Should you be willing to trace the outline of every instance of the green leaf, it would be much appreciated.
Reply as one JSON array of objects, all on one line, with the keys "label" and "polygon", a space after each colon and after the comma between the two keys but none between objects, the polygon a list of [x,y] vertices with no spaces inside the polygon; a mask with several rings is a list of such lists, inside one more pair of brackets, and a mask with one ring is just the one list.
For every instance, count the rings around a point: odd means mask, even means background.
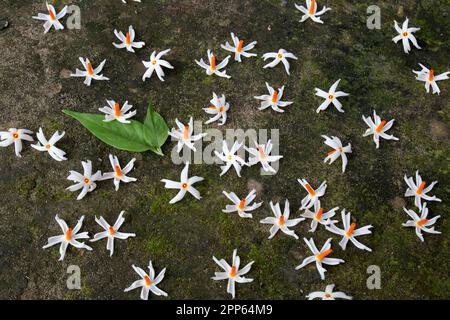
[{"label": "green leaf", "polygon": [[167,141],[169,129],[166,122],[162,116],[158,112],[154,111],[151,100],[149,104],[146,117],[144,122],[144,126],[143,130],[144,136],[145,141],[155,149],[154,152],[163,155],[161,150],[161,146]]},{"label": "green leaf", "polygon": [[157,152],[158,146],[149,145],[144,137],[144,125],[137,121],[131,120],[131,124],[124,124],[117,121],[108,122],[104,122],[104,116],[99,114],[81,113],[68,110],[63,110],[63,112],[77,120],[95,136],[105,143],[118,149],[133,152],[144,152],[150,150]]}]

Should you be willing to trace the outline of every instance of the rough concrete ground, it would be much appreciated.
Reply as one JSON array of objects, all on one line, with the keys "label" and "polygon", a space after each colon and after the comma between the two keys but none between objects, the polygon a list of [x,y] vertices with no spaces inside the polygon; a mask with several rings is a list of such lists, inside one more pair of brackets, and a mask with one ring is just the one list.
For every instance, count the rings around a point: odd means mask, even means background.
[{"label": "rough concrete ground", "polygon": [[[138,299],[139,291],[124,293],[123,289],[137,279],[131,264],[145,267],[151,258],[157,270],[167,266],[166,277],[161,285],[171,299],[211,299],[228,298],[224,283],[209,279],[217,269],[211,255],[230,259],[233,248],[238,248],[242,263],[256,260],[251,272],[254,282],[237,286],[237,297],[243,299],[302,299],[311,291],[322,290],[326,284],[335,283],[339,289],[359,299],[448,299],[450,290],[449,266],[449,172],[450,81],[439,82],[442,92],[439,96],[427,94],[412,72],[421,63],[434,67],[438,73],[449,71],[449,1],[377,1],[382,13],[382,30],[366,29],[366,9],[373,1],[320,1],[334,9],[323,16],[325,24],[299,23],[300,13],[293,8],[294,1],[234,1],[166,0],[124,4],[117,0],[71,1],[81,8],[82,29],[43,34],[42,24],[30,17],[44,10],[43,1],[0,1],[0,16],[9,20],[9,27],[0,31],[0,129],[23,127],[36,131],[42,126],[47,135],[56,130],[67,131],[60,147],[68,152],[69,161],[60,163],[26,145],[21,159],[15,157],[12,147],[0,149],[0,297],[7,299]],[[228,122],[224,128],[280,128],[280,153],[284,156],[277,176],[261,176],[257,167],[245,168],[241,180],[232,173],[220,178],[218,166],[198,165],[191,168],[191,173],[207,178],[199,187],[203,197],[201,202],[188,197],[175,206],[167,204],[175,194],[163,188],[160,178],[176,179],[182,169],[166,158],[151,153],[132,154],[115,150],[100,142],[60,111],[65,108],[94,113],[107,99],[128,100],[138,109],[137,119],[144,119],[147,98],[152,97],[156,107],[172,127],[176,117],[185,121],[190,117],[205,121],[207,117],[203,110],[214,92],[225,94],[231,103]],[[305,193],[296,180],[305,177],[314,185],[326,179],[329,185],[323,204],[327,209],[336,206],[350,210],[360,225],[373,224],[375,233],[361,240],[374,250],[369,254],[351,246],[344,252],[337,246],[338,238],[334,236],[335,257],[346,259],[345,264],[328,268],[326,281],[321,281],[314,265],[298,271],[293,270],[309,252],[303,242],[280,234],[268,241],[268,227],[259,224],[259,220],[271,215],[268,202],[290,199],[293,217],[301,214],[297,210]],[[114,256],[110,258],[103,242],[94,243],[92,252],[69,248],[64,262],[58,262],[58,248],[41,250],[48,238],[61,232],[53,217],[58,214],[73,226],[81,215],[86,215],[83,231],[100,232],[93,218],[102,214],[111,223],[122,209],[127,213],[123,231],[136,232],[137,238],[117,242]],[[111,182],[100,183],[97,189],[81,201],[75,201],[76,195],[64,189],[71,184],[66,179],[69,169],[81,170],[80,160],[92,159],[95,169],[109,171],[108,153],[115,153],[123,163],[133,157],[138,158],[133,175],[139,182],[121,186],[116,193]],[[400,226],[408,219],[402,206],[413,209],[413,199],[403,197],[406,187],[402,175],[413,175],[417,168],[428,181],[439,180],[433,193],[444,201],[428,205],[432,216],[440,214],[436,227],[443,234],[426,236],[422,244],[412,229]],[[211,48],[222,58],[227,54],[219,46],[228,39],[231,30],[248,41],[258,40],[256,51],[261,56],[227,67],[232,79],[209,78],[193,63]],[[229,201],[221,195],[222,189],[244,195],[255,185],[258,189],[258,199],[265,202],[250,221],[220,212]],[[360,116],[372,114],[373,108],[386,119],[396,118],[392,133],[400,138],[399,142],[382,141],[378,151],[370,137],[361,137],[366,128]],[[328,149],[323,145],[322,134],[335,135],[352,144],[353,150],[346,173],[340,173],[340,164],[329,166],[322,162]],[[153,51],[173,48],[168,60],[175,66],[163,83],[154,78],[144,83],[141,79],[144,69],[141,62]],[[258,102],[252,97],[265,93],[265,80],[276,86],[286,85],[285,98],[295,103],[283,114],[257,110]],[[313,95],[315,86],[325,89],[342,77],[340,88],[352,95],[343,101],[346,112],[342,115],[332,108],[318,115],[314,111],[322,101]],[[421,30],[416,34],[423,49],[404,54],[400,44],[393,44],[393,20],[403,21],[407,16]],[[85,87],[81,80],[67,76],[79,66],[78,56],[89,57],[95,65],[107,58],[104,74],[112,80]],[[113,48],[113,28],[126,29],[131,23],[147,46],[135,55]],[[263,71],[262,54],[281,47],[295,53],[301,59],[293,64],[290,78],[281,67]],[[66,285],[68,265],[79,265],[82,273],[82,290],[67,290]],[[371,264],[381,267],[382,290],[367,290],[367,269]],[[331,235],[322,228],[310,235],[308,223],[302,223],[295,229],[301,238],[312,236],[319,245]],[[174,144],[170,141],[163,149],[168,155]]]}]

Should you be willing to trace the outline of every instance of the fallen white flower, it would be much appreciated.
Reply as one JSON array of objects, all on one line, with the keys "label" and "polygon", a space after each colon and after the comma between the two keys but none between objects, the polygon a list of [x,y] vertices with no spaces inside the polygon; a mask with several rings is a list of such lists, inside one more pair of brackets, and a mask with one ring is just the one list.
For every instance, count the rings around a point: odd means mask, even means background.
[{"label": "fallen white flower", "polygon": [[188,177],[189,163],[187,163],[181,173],[180,182],[164,179],[160,181],[165,183],[165,188],[170,189],[178,189],[180,190],[176,196],[168,203],[173,204],[183,199],[187,191],[197,199],[200,200],[201,198],[200,192],[192,186],[193,184],[204,180],[203,177],[194,176],[190,178]]},{"label": "fallen white flower", "polygon": [[106,59],[102,61],[98,67],[94,69],[91,63],[87,57],[85,60],[81,57],[79,57],[79,59],[86,71],[82,71],[78,69],[77,68],[75,74],[72,74],[69,76],[74,77],[85,77],[84,85],[90,86],[93,79],[96,80],[108,80],[110,79],[102,75],[104,74],[99,74],[102,70],[106,62]]},{"label": "fallen white flower", "polygon": [[161,271],[155,279],[155,271],[152,265],[152,261],[150,261],[148,266],[149,270],[149,274],[140,268],[133,265],[132,266],[135,271],[142,279],[136,281],[129,287],[123,291],[126,292],[133,290],[137,288],[142,287],[140,297],[143,300],[148,300],[149,293],[150,291],[158,296],[163,296],[167,297],[168,295],[167,293],[157,287],[157,286],[163,279],[165,275],[166,267]]},{"label": "fallen white flower", "polygon": [[65,131],[60,134],[57,130],[48,141],[45,137],[42,128],[39,128],[39,130],[36,134],[39,142],[36,144],[30,145],[35,149],[42,152],[47,152],[51,157],[57,161],[63,161],[68,159],[65,156],[66,152],[54,146],[65,134]]},{"label": "fallen white flower", "polygon": [[89,159],[87,162],[81,161],[84,171],[83,175],[75,171],[70,171],[70,175],[66,178],[76,183],[66,189],[70,191],[74,192],[82,189],[81,193],[78,195],[77,200],[83,199],[88,192],[92,192],[96,187],[95,181],[101,180],[102,175],[100,170],[93,174],[92,173],[92,163]]},{"label": "fallen white flower", "polygon": [[265,61],[268,59],[274,59],[273,61],[265,65],[263,68],[272,68],[276,66],[281,62],[282,62],[288,75],[290,75],[290,65],[287,59],[289,58],[291,59],[298,60],[298,58],[293,54],[289,52],[284,49],[279,49],[279,51],[277,52],[273,52],[264,54],[262,57]]},{"label": "fallen white flower", "polygon": [[246,197],[240,200],[234,192],[228,193],[225,191],[222,193],[235,204],[231,205],[226,205],[226,209],[222,210],[225,213],[229,213],[238,212],[238,215],[243,218],[252,218],[252,214],[247,212],[253,211],[260,207],[263,202],[251,204],[251,202],[255,199],[256,195],[256,191],[254,188]]},{"label": "fallen white flower", "polygon": [[101,215],[100,218],[95,217],[95,220],[105,231],[95,234],[94,237],[89,241],[94,242],[106,238],[107,238],[107,248],[110,252],[110,256],[112,256],[114,251],[114,240],[115,238],[124,240],[130,237],[134,237],[137,236],[133,233],[127,233],[117,232],[125,220],[123,217],[124,211],[121,211],[114,225],[112,226],[107,223],[105,219]]},{"label": "fallen white flower", "polygon": [[17,157],[21,157],[21,152],[23,147],[22,143],[22,139],[23,140],[31,142],[35,140],[29,135],[33,133],[33,132],[27,129],[21,129],[11,128],[7,130],[9,131],[0,131],[0,147],[6,147],[12,144],[14,144],[15,149],[15,153]]},{"label": "fallen white flower", "polygon": [[237,248],[233,252],[232,267],[223,259],[219,260],[213,256],[213,260],[225,271],[223,272],[215,272],[215,276],[211,278],[217,281],[224,280],[228,280],[227,289],[227,293],[231,294],[233,299],[235,298],[235,283],[248,283],[253,281],[253,279],[247,278],[242,276],[249,272],[254,261],[250,262],[243,268],[239,271],[240,263],[240,259],[237,255]]},{"label": "fallen white flower", "polygon": [[61,243],[59,251],[60,255],[59,261],[62,261],[64,259],[66,251],[69,244],[79,249],[85,249],[91,252],[92,248],[88,246],[83,242],[76,241],[79,239],[89,239],[88,232],[83,232],[78,234],[82,226],[84,215],[79,219],[76,225],[73,229],[68,227],[65,221],[61,219],[56,214],[55,219],[63,231],[63,235],[55,236],[48,238],[48,244],[43,247],[44,250],[54,245]]}]

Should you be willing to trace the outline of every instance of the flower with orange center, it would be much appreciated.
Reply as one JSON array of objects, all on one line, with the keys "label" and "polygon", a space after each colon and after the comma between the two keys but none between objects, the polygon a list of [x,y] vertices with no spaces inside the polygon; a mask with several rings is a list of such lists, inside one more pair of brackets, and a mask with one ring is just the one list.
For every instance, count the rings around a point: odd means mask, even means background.
[{"label": "flower with orange center", "polygon": [[141,61],[147,69],[142,78],[143,81],[146,81],[147,78],[151,78],[154,72],[155,72],[160,81],[164,82],[165,73],[163,68],[174,69],[174,67],[167,61],[161,58],[168,54],[172,49],[168,49],[160,52],[153,51],[150,57],[150,61]]},{"label": "flower with orange center", "polygon": [[134,157],[123,169],[120,165],[120,163],[117,157],[110,154],[109,159],[113,170],[112,172],[104,173],[101,180],[113,179],[113,183],[117,192],[119,190],[120,182],[128,183],[137,181],[137,179],[126,175],[134,168],[134,163],[136,160]]},{"label": "flower with orange center", "polygon": [[324,292],[320,291],[312,292],[305,297],[309,299],[308,300],[320,299],[325,300],[330,300],[341,299],[352,300],[352,297],[347,295],[343,292],[333,292],[335,286],[336,285],[332,284],[331,285],[327,285]]},{"label": "flower with orange center", "polygon": [[58,14],[57,12],[53,5],[52,5],[47,2],[46,1],[46,5],[48,14],[38,13],[37,17],[36,15],[31,18],[38,20],[45,21],[44,26],[43,24],[44,29],[44,33],[46,33],[50,30],[52,26],[57,30],[62,30],[65,28],[64,27],[59,20],[63,18],[67,13],[67,11],[68,7],[66,5]]},{"label": "flower with orange center", "polygon": [[421,176],[419,175],[419,171],[416,171],[416,180],[415,182],[412,176],[408,178],[405,174],[404,179],[408,187],[405,193],[405,197],[415,197],[415,204],[420,210],[422,207],[421,199],[428,201],[436,201],[441,202],[441,200],[435,196],[430,196],[426,193],[429,193],[437,183],[437,181],[433,182],[426,187],[426,182],[422,180]]},{"label": "flower with orange center", "polygon": [[422,49],[421,48],[418,44],[417,40],[413,34],[414,33],[420,30],[420,28],[410,27],[408,27],[409,21],[408,17],[402,25],[401,29],[397,21],[394,21],[394,26],[396,31],[399,34],[392,39],[394,43],[398,43],[401,39],[403,47],[405,53],[409,53],[411,51],[411,47],[410,42],[418,49]]},{"label": "flower with orange center", "polygon": [[60,256],[59,261],[62,261],[64,259],[66,251],[69,245],[79,249],[85,249],[90,251],[93,249],[82,242],[77,241],[80,239],[89,239],[88,232],[78,233],[81,229],[84,218],[84,215],[79,219],[76,225],[73,229],[67,226],[66,222],[58,217],[56,214],[55,218],[62,231],[62,235],[52,237],[48,238],[48,243],[42,248],[46,249],[57,244],[60,244]]},{"label": "flower with orange center", "polygon": [[326,100],[317,108],[316,112],[319,113],[322,111],[324,111],[328,108],[330,104],[333,104],[334,106],[339,112],[344,113],[343,107],[342,103],[337,98],[349,96],[349,94],[345,92],[341,91],[336,91],[341,79],[338,79],[330,88],[328,92],[322,90],[318,88],[315,88],[316,93],[314,94]]},{"label": "flower with orange center", "polygon": [[108,80],[110,79],[106,77],[99,73],[102,71],[102,70],[106,62],[106,59],[102,61],[98,67],[94,69],[89,59],[88,58],[84,59],[82,57],[78,57],[83,66],[85,70],[80,70],[77,68],[75,73],[73,73],[69,76],[74,77],[84,77],[85,79],[84,84],[90,87],[92,80]]},{"label": "flower with orange center", "polygon": [[30,136],[33,132],[26,129],[21,129],[11,128],[6,131],[0,131],[0,147],[7,147],[13,144],[15,149],[15,153],[17,157],[21,157],[21,152],[23,147],[22,140],[29,141],[30,143],[34,139]]},{"label": "flower with orange center", "polygon": [[367,129],[363,136],[373,135],[373,139],[376,145],[377,150],[379,147],[379,143],[380,137],[387,140],[393,140],[397,141],[400,140],[392,135],[388,135],[386,132],[391,129],[395,121],[395,119],[389,121],[383,120],[376,114],[375,110],[372,117],[374,118],[362,116],[363,121],[368,125],[369,129]]},{"label": "flower with orange center", "polygon": [[89,240],[92,242],[107,238],[107,244],[106,248],[110,251],[110,256],[112,256],[114,251],[114,240],[119,239],[123,240],[137,236],[133,233],[125,233],[119,232],[119,229],[122,225],[125,220],[124,216],[124,211],[121,211],[116,221],[112,227],[101,215],[100,218],[95,217],[95,222],[105,230],[95,234],[93,239]]},{"label": "flower with orange center", "polygon": [[300,21],[301,22],[305,22],[308,18],[317,23],[323,24],[323,22],[320,17],[323,14],[332,9],[325,6],[319,11],[317,10],[318,8],[316,0],[306,0],[306,7],[299,5],[295,4],[296,9],[300,11],[303,15]]},{"label": "flower with orange center", "polygon": [[433,69],[429,69],[423,65],[419,63],[419,64],[422,68],[422,70],[418,71],[413,71],[416,75],[416,80],[421,81],[425,83],[425,88],[428,94],[430,91],[430,87],[432,87],[432,93],[435,94],[437,93],[439,95],[441,91],[440,90],[439,86],[437,85],[437,81],[448,80],[449,78],[450,72],[446,72],[438,75],[436,75],[434,70]]},{"label": "flower with orange center", "polygon": [[169,133],[171,137],[178,141],[177,144],[177,150],[178,154],[183,148],[183,146],[186,146],[193,151],[196,152],[197,150],[195,146],[195,142],[203,139],[207,134],[205,133],[201,133],[193,136],[194,128],[194,122],[192,117],[191,117],[188,124],[182,124],[178,119],[174,119],[178,128],[178,129],[173,128]]},{"label": "flower with orange center", "polygon": [[282,214],[279,203],[273,204],[273,202],[270,202],[270,206],[275,217],[268,217],[260,221],[260,223],[265,224],[271,224],[272,226],[270,230],[270,234],[269,239],[272,239],[277,233],[280,229],[284,233],[297,239],[298,237],[293,230],[288,229],[295,226],[300,222],[305,220],[305,218],[289,219],[290,216],[289,201],[286,199],[284,210]]},{"label": "flower with orange center", "polygon": [[286,59],[291,59],[298,60],[298,59],[294,54],[289,52],[284,49],[279,49],[278,52],[273,52],[267,53],[262,56],[264,61],[268,60],[269,59],[273,59],[273,61],[263,66],[264,69],[268,68],[272,68],[276,66],[281,62],[284,66],[287,74],[290,75],[290,64],[288,60]]},{"label": "flower with orange center", "polygon": [[244,45],[244,41],[239,39],[234,33],[231,33],[231,37],[233,42],[233,45],[229,45],[231,44],[227,41],[224,46],[222,43],[221,47],[225,50],[234,53],[235,57],[235,61],[240,62],[242,62],[242,56],[248,58],[258,56],[255,54],[247,52],[251,50],[255,47],[257,43],[256,41],[252,42],[245,46]]},{"label": "flower with orange center", "polygon": [[223,77],[228,79],[232,77],[226,74],[226,70],[222,71],[221,70],[225,68],[229,62],[230,56],[227,56],[220,64],[216,64],[216,57],[208,48],[207,52],[209,65],[204,62],[203,58],[200,59],[200,61],[196,60],[195,61],[200,67],[206,70],[206,74],[210,76],[214,74],[220,77]]},{"label": "flower with orange center", "polygon": [[164,279],[166,268],[164,268],[155,278],[155,271],[152,264],[151,260],[148,267],[150,269],[148,274],[140,268],[133,265],[132,266],[135,271],[142,279],[136,281],[129,287],[124,290],[126,292],[142,287],[140,297],[143,300],[148,300],[149,291],[158,296],[163,296],[167,297],[168,294],[156,286]]},{"label": "flower with orange center", "polygon": [[213,260],[217,265],[225,271],[223,272],[215,272],[215,276],[211,279],[218,281],[224,280],[228,280],[227,293],[231,294],[233,299],[235,298],[235,283],[248,283],[254,280],[243,276],[249,272],[254,261],[250,262],[243,268],[239,270],[240,264],[240,258],[237,254],[237,248],[233,252],[233,257],[231,266],[223,259],[219,260],[213,256]]},{"label": "flower with orange center", "polygon": [[268,90],[268,95],[255,96],[254,98],[260,100],[262,100],[260,108],[257,110],[264,110],[270,107],[275,111],[278,112],[282,113],[286,110],[284,110],[280,108],[286,107],[292,104],[294,102],[289,102],[281,101],[284,91],[285,86],[283,86],[277,90],[279,91],[277,91],[273,88],[266,82],[266,86]]},{"label": "flower with orange center", "polygon": [[304,240],[310,250],[314,255],[306,257],[300,265],[294,269],[298,270],[302,268],[311,263],[315,263],[318,271],[322,280],[326,279],[325,278],[325,272],[327,271],[323,266],[323,264],[330,265],[336,265],[346,262],[341,259],[331,258],[327,257],[334,251],[331,248],[331,242],[332,238],[329,238],[325,243],[320,251],[317,248],[312,238],[308,240],[308,239],[304,238]]},{"label": "flower with orange center", "polygon": [[81,189],[81,191],[76,200],[82,200],[88,192],[92,192],[96,187],[95,181],[99,180],[103,177],[100,171],[95,172],[97,173],[92,174],[92,163],[89,159],[87,162],[82,161],[82,164],[84,172],[85,173],[81,174],[75,171],[70,171],[70,175],[66,178],[76,183],[66,189],[72,192],[77,191]]},{"label": "flower with orange center", "polygon": [[281,155],[272,155],[277,153],[273,149],[273,145],[271,139],[265,144],[259,145],[255,140],[254,143],[257,148],[248,147],[244,146],[245,150],[247,150],[250,154],[248,164],[250,166],[260,163],[264,172],[267,173],[276,174],[277,170],[273,167],[272,167],[271,163],[275,163],[284,157]]},{"label": "flower with orange center", "polygon": [[342,172],[345,173],[346,167],[348,162],[347,153],[352,153],[351,144],[348,144],[348,145],[344,147],[341,140],[337,137],[333,136],[331,138],[325,135],[321,135],[325,139],[324,143],[328,146],[335,149],[327,153],[327,157],[324,159],[324,163],[327,163],[331,164],[334,162],[340,157],[342,158]]},{"label": "flower with orange center", "polygon": [[204,178],[196,176],[188,178],[189,163],[186,164],[181,173],[180,181],[174,181],[166,179],[163,179],[160,181],[165,183],[165,188],[170,189],[178,189],[179,191],[177,195],[168,203],[173,204],[182,200],[187,193],[189,193],[195,197],[196,199],[200,200],[201,198],[200,192],[192,186],[196,183],[204,180]]},{"label": "flower with orange center", "polygon": [[253,216],[249,212],[253,211],[257,209],[261,206],[263,202],[251,204],[256,197],[256,191],[254,188],[246,197],[241,199],[233,192],[228,193],[224,190],[223,193],[229,200],[233,202],[233,205],[226,205],[226,209],[222,210],[225,213],[232,213],[237,212],[240,217],[245,218],[252,218]]},{"label": "flower with orange center", "polygon": [[300,210],[309,209],[317,204],[320,208],[320,203],[319,198],[323,196],[324,195],[327,188],[327,185],[325,180],[317,189],[313,189],[306,179],[298,179],[298,181],[307,192],[308,194],[303,198],[301,202],[302,206],[301,206]]},{"label": "flower with orange center", "polygon": [[424,239],[422,232],[433,234],[441,234],[441,232],[437,231],[434,226],[436,222],[440,217],[440,215],[436,216],[432,218],[428,218],[429,211],[425,202],[422,207],[420,215],[413,211],[414,210],[410,210],[403,208],[404,210],[412,220],[408,220],[407,222],[402,224],[405,227],[411,227],[415,228],[416,234],[423,243]]},{"label": "flower with orange center", "polygon": [[343,250],[346,250],[346,247],[349,240],[359,249],[364,250],[371,252],[372,250],[368,247],[358,241],[356,238],[357,237],[365,235],[368,235],[372,233],[370,229],[374,226],[369,225],[356,229],[356,223],[351,223],[351,214],[349,211],[347,214],[344,208],[341,213],[343,225],[343,229],[338,228],[334,223],[328,224],[330,225],[325,226],[327,230],[335,234],[342,236],[342,240],[339,243]]},{"label": "flower with orange center", "polygon": [[216,157],[220,159],[224,164],[221,168],[221,172],[220,176],[222,176],[229,171],[229,169],[233,166],[236,172],[239,177],[241,176],[240,172],[241,172],[242,167],[246,165],[245,160],[235,153],[242,149],[243,143],[240,143],[236,140],[230,150],[225,139],[222,143],[222,152],[215,151]]},{"label": "flower with orange center", "polygon": [[207,113],[211,115],[213,115],[214,116],[204,123],[209,124],[219,120],[221,120],[219,124],[218,125],[220,126],[225,124],[227,120],[227,111],[229,110],[230,106],[228,102],[226,102],[226,98],[224,94],[220,98],[215,94],[217,93],[213,93],[213,97],[210,101],[211,106],[207,108],[203,108],[203,110]]},{"label": "flower with orange center", "polygon": [[57,130],[48,141],[45,137],[42,128],[39,128],[39,130],[36,134],[39,142],[36,144],[30,145],[35,149],[42,152],[47,152],[51,157],[57,161],[63,161],[68,159],[65,156],[66,153],[62,150],[56,147],[55,145],[58,141],[64,137],[65,133],[63,131],[61,135]]},{"label": "flower with orange center", "polygon": [[130,119],[136,115],[137,111],[135,110],[131,110],[134,106],[130,104],[126,101],[121,108],[120,103],[113,100],[107,100],[107,106],[98,109],[99,111],[105,114],[104,122],[110,122],[115,120],[120,122],[124,124],[129,124],[131,123]]},{"label": "flower with orange center", "polygon": [[131,25],[130,24],[128,31],[125,35],[124,35],[122,31],[113,30],[115,35],[119,40],[121,42],[117,44],[113,43],[114,46],[119,49],[126,48],[127,51],[130,52],[134,53],[135,52],[134,48],[139,49],[145,46],[145,42],[135,42],[135,31]]},{"label": "flower with orange center", "polygon": [[317,202],[314,206],[314,212],[307,209],[305,211],[301,216],[308,219],[311,219],[310,232],[314,232],[316,231],[319,224],[325,226],[338,221],[332,220],[330,218],[334,217],[336,212],[339,208],[340,207],[336,207],[332,209],[327,212],[324,212],[324,209],[321,207],[319,202]]}]

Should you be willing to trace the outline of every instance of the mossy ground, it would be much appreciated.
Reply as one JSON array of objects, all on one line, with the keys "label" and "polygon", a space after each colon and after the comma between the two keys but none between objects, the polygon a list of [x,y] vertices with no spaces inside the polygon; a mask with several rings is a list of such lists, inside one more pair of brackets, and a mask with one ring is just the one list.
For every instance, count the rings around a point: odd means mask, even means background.
[{"label": "mossy ground", "polygon": [[[382,13],[382,30],[366,29],[366,9],[374,1],[321,1],[334,8],[323,17],[325,24],[299,23],[300,15],[293,7],[293,1],[146,1],[124,5],[118,0],[72,1],[81,7],[82,29],[43,34],[41,23],[30,18],[43,10],[41,1],[3,1],[1,15],[9,19],[10,27],[0,32],[1,59],[0,64],[0,128],[23,127],[37,131],[41,125],[47,135],[56,130],[67,131],[59,147],[68,151],[69,161],[60,164],[26,145],[21,159],[15,157],[11,147],[0,150],[0,271],[0,297],[11,299],[137,299],[138,292],[124,293],[123,289],[137,279],[131,264],[145,267],[151,258],[157,270],[167,266],[166,278],[161,285],[171,299],[207,299],[228,298],[224,282],[214,282],[210,278],[217,269],[211,257],[215,255],[229,260],[233,249],[238,248],[242,263],[255,260],[250,276],[256,281],[237,287],[237,297],[253,299],[303,299],[308,292],[323,289],[329,282],[358,299],[414,299],[449,298],[450,286],[449,148],[450,82],[440,82],[441,96],[428,94],[411,72],[421,63],[434,67],[438,73],[449,70],[449,1],[377,1]],[[115,150],[101,143],[60,111],[65,108],[94,113],[107,99],[128,100],[138,109],[138,119],[144,119],[147,98],[152,97],[157,109],[173,127],[175,117],[186,121],[190,116],[206,122],[205,107],[213,92],[225,94],[230,102],[229,120],[224,128],[280,129],[280,153],[284,155],[277,176],[260,176],[257,167],[244,169],[241,180],[231,173],[219,179],[219,166],[192,166],[191,173],[207,178],[199,187],[203,197],[200,202],[188,197],[175,206],[167,204],[174,193],[163,188],[160,178],[176,179],[182,167],[152,153],[132,154]],[[272,241],[267,240],[269,227],[258,224],[260,219],[271,215],[268,202],[290,200],[292,215],[296,217],[304,192],[296,180],[305,177],[314,185],[326,179],[329,186],[323,204],[326,209],[336,206],[350,210],[360,225],[373,224],[374,235],[364,237],[363,242],[373,249],[372,253],[362,252],[351,246],[345,251],[340,250],[334,237],[335,256],[346,260],[345,264],[328,268],[326,281],[321,281],[313,265],[299,271],[294,270],[308,252],[304,242],[279,234]],[[83,229],[92,233],[100,231],[93,218],[101,214],[112,223],[122,209],[127,212],[123,231],[136,232],[137,238],[117,242],[114,256],[110,258],[103,242],[93,243],[94,252],[69,249],[64,262],[58,262],[58,249],[41,250],[47,239],[60,231],[54,219],[56,213],[73,225],[82,214],[86,216]],[[116,193],[111,182],[102,182],[95,191],[79,202],[65,188],[71,183],[65,179],[70,169],[81,170],[80,160],[91,159],[96,169],[109,170],[108,153],[115,153],[123,162],[136,156],[135,183],[121,186]],[[444,201],[430,204],[431,215],[442,215],[436,226],[442,235],[425,235],[426,241],[422,244],[412,230],[401,226],[408,218],[401,207],[413,208],[413,200],[402,198],[406,188],[402,175],[413,175],[417,168],[428,181],[440,180],[433,192]],[[261,56],[227,67],[232,79],[209,78],[193,63],[210,48],[222,58],[227,54],[219,46],[228,39],[231,30],[246,40],[258,40],[256,51]],[[221,194],[224,189],[244,196],[253,185],[258,185],[258,199],[265,204],[250,221],[222,213],[227,201]],[[400,142],[382,141],[378,151],[371,139],[362,137],[366,127],[360,116],[371,114],[374,108],[383,118],[397,120],[391,132],[400,138]],[[339,164],[329,166],[322,163],[326,151],[321,134],[335,135],[352,144],[353,150],[346,173],[342,175]],[[175,66],[163,83],[154,78],[144,83],[141,79],[144,69],[141,60],[147,59],[152,50],[161,50],[172,48],[168,60]],[[325,89],[342,77],[340,88],[352,95],[344,100],[345,114],[340,114],[332,108],[321,114],[314,113],[321,100],[313,95],[315,86]],[[286,85],[285,98],[295,103],[283,114],[257,110],[258,102],[252,98],[265,92],[265,81],[276,87]],[[393,20],[403,21],[406,16],[421,30],[417,34],[422,50],[414,50],[407,56],[391,39],[394,35]],[[81,80],[67,77],[79,65],[78,56],[89,57],[95,65],[107,58],[104,73],[112,80],[85,87]],[[131,23],[147,46],[134,55],[112,47],[114,27],[124,31]],[[262,53],[274,51],[281,47],[295,53],[299,57],[289,78],[282,68],[263,70]],[[73,264],[80,266],[82,274],[82,290],[72,292],[66,288],[67,267]],[[382,290],[370,290],[366,288],[367,269],[371,264],[381,267]],[[313,237],[319,245],[331,235],[322,228],[312,235],[306,222],[295,228],[300,237]],[[168,142],[163,149],[168,155],[174,143]]]}]

